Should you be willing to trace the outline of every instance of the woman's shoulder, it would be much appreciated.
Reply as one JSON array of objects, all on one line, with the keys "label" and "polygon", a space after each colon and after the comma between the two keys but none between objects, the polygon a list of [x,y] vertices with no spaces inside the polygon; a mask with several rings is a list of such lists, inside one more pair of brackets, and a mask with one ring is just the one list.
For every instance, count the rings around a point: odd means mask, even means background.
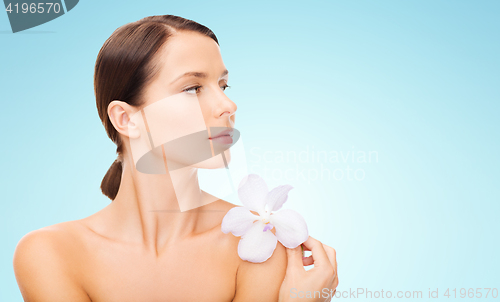
[{"label": "woman's shoulder", "polygon": [[27,254],[31,256],[46,257],[55,256],[53,255],[62,256],[59,259],[63,260],[72,253],[68,253],[68,249],[74,247],[79,237],[77,233],[80,232],[80,229],[75,221],[67,221],[44,227],[29,232],[20,239],[16,247],[14,256],[21,256]]},{"label": "woman's shoulder", "polygon": [[[234,301],[277,301],[278,297],[279,289],[284,278],[286,270],[287,262],[286,248],[279,242],[277,242],[276,248],[270,258],[262,263],[253,263],[241,260],[237,255],[238,245],[241,237],[235,237],[232,233],[224,234],[220,229],[223,217],[230,209],[240,206],[223,200],[217,200],[209,209],[217,212],[221,214],[217,219],[217,225],[219,236],[223,239],[217,242],[226,242],[225,248],[231,249],[239,261],[237,272],[236,296]],[[255,291],[255,287],[262,290]]]},{"label": "woman's shoulder", "polygon": [[29,232],[22,237],[19,242],[17,247],[23,248],[24,247],[35,244],[56,244],[60,241],[65,237],[73,237],[71,236],[76,230],[76,221],[67,221],[44,227]]},{"label": "woman's shoulder", "polygon": [[16,279],[25,300],[36,299],[43,297],[50,297],[54,298],[63,295],[67,295],[75,298],[74,301],[87,301],[87,295],[80,285],[75,276],[76,263],[75,258],[75,249],[79,247],[76,243],[78,236],[76,236],[77,228],[74,222],[70,221],[45,227],[31,231],[22,237],[18,243],[15,250],[13,260],[13,265]]}]

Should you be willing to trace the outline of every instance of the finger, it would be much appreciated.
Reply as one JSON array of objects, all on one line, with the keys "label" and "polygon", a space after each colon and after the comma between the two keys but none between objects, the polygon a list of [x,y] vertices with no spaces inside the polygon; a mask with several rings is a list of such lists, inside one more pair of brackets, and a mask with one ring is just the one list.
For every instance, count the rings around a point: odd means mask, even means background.
[{"label": "finger", "polygon": [[302,244],[306,247],[312,252],[312,256],[314,257],[314,262],[315,268],[320,267],[330,266],[331,265],[322,243],[312,237],[310,237]]},{"label": "finger", "polygon": [[[330,248],[331,248],[331,247],[323,243],[322,244],[326,252],[327,247]],[[310,249],[304,246],[303,250],[306,251],[310,251]]]},{"label": "finger", "polygon": [[331,264],[335,271],[335,273],[337,272],[337,268],[336,253],[335,249],[325,244],[323,244],[323,246]]},{"label": "finger", "polygon": [[298,247],[290,249],[291,248],[286,248],[287,254],[287,272],[294,270],[300,269],[304,270],[302,260],[302,250],[300,246],[298,246]]},{"label": "finger", "polygon": [[336,257],[336,253],[334,249],[334,263],[333,267],[334,265],[334,269],[336,277],[337,279],[338,277],[337,262]]},{"label": "finger", "polygon": [[333,265],[336,277],[337,277],[337,265],[336,254],[336,250],[332,248],[331,249],[332,251]]},{"label": "finger", "polygon": [[337,268],[336,253],[335,249],[323,243],[323,248],[324,248],[327,255],[332,266],[334,273],[335,278],[337,275]]},{"label": "finger", "polygon": [[304,257],[302,258],[303,266],[308,266],[314,264],[314,260],[312,256],[313,255],[306,257]]}]

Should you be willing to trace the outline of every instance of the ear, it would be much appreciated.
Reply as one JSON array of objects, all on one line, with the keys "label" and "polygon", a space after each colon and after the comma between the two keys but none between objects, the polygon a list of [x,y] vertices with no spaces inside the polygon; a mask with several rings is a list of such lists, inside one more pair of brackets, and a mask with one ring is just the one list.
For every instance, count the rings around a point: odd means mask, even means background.
[{"label": "ear", "polygon": [[113,125],[118,132],[130,138],[134,139],[140,137],[140,131],[139,126],[129,119],[138,111],[131,106],[125,102],[117,100],[113,100],[108,106],[107,112],[110,120]]}]

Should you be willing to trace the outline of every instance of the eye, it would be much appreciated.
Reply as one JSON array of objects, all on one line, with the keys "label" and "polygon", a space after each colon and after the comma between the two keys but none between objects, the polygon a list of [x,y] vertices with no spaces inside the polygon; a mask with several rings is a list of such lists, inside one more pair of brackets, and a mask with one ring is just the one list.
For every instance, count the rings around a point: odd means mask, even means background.
[{"label": "eye", "polygon": [[199,92],[196,90],[202,87],[202,86],[197,85],[199,86],[194,86],[186,89],[182,91],[187,92],[193,90],[193,89],[197,91],[195,93]]},{"label": "eye", "polygon": [[[197,93],[200,91],[196,91],[200,88],[202,88],[202,86],[198,85],[196,86],[195,86],[182,90],[185,92],[187,92],[191,94],[192,93],[188,91],[196,90],[195,91],[195,93]],[[221,85],[221,89],[224,91],[228,88],[232,87],[226,84],[225,83],[222,87]]]}]

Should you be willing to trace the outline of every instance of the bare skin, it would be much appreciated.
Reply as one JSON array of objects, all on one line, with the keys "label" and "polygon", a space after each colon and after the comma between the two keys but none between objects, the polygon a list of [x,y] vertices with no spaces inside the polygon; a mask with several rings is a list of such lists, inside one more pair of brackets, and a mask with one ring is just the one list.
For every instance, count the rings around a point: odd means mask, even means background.
[{"label": "bare skin", "polygon": [[[197,189],[196,166],[184,181],[194,188],[193,198],[212,198],[216,201],[186,212],[174,211],[179,208],[169,175],[153,175],[140,173],[135,168],[130,149],[128,120],[140,109],[116,99],[108,106],[108,116],[125,143],[123,171],[119,192],[113,202],[98,212],[83,219],[61,223],[31,232],[22,238],[17,247],[14,257],[14,267],[17,280],[25,301],[120,301],[278,301],[279,289],[286,273],[286,249],[279,243],[272,257],[261,265],[242,261],[237,254],[238,237],[222,233],[220,227],[224,215],[234,205],[211,196]],[[212,39],[196,33],[182,32],[171,37],[166,48],[161,51],[161,72],[147,88],[145,95],[145,106],[176,93],[197,93],[206,127],[233,127],[236,106],[224,93],[227,77],[218,46]],[[202,78],[191,76],[174,81],[181,75],[189,71],[204,72],[209,76]],[[165,121],[173,119],[176,111],[165,114]],[[184,120],[186,127],[192,122],[187,114]],[[154,211],[158,209],[175,209],[172,211]],[[203,87],[195,89],[189,89],[197,85]]]},{"label": "bare skin", "polygon": [[[235,205],[220,200],[192,211],[199,211],[202,217],[198,221],[199,230],[170,244],[160,255],[140,243],[128,242],[113,232],[103,231],[113,223],[114,202],[95,214],[83,219],[56,224],[28,233],[19,243],[14,260],[16,276],[25,301],[239,301],[277,301],[277,294],[285,273],[286,263],[285,248],[279,244],[272,257],[262,264],[254,264],[242,261],[237,254],[238,237],[224,234],[220,231],[220,223],[225,212]],[[182,213],[163,213],[166,217],[186,214]]]},{"label": "bare skin", "polygon": [[[192,191],[189,196],[202,200],[217,200],[198,208],[184,212],[178,211],[179,207],[169,174],[157,175],[144,174],[137,171],[130,150],[129,133],[130,129],[129,120],[139,109],[119,100],[113,100],[108,107],[109,118],[124,142],[123,171],[119,192],[113,202],[98,212],[86,218],[60,223],[30,232],[21,239],[14,254],[14,267],[16,278],[24,300],[37,302],[140,301],[289,301],[288,288],[297,288],[306,290],[326,287],[334,289],[338,284],[334,250],[312,239],[307,243],[316,259],[303,259],[303,265],[318,264],[322,267],[306,273],[300,265],[299,249],[286,249],[279,243],[271,258],[260,265],[242,261],[237,254],[238,237],[222,233],[220,228],[223,217],[233,205],[199,190],[197,180],[196,167],[182,179]],[[161,51],[161,71],[145,91],[145,106],[178,93],[197,93],[204,122],[207,127],[234,127],[236,106],[224,93],[227,77],[218,45],[211,39],[196,33],[182,32],[171,37],[166,48]],[[202,78],[191,76],[175,80],[181,75],[190,71],[203,72],[208,76]],[[165,121],[174,120],[176,111],[165,114]],[[186,126],[193,122],[187,114],[183,120]],[[178,123],[172,127],[184,127]]]}]

